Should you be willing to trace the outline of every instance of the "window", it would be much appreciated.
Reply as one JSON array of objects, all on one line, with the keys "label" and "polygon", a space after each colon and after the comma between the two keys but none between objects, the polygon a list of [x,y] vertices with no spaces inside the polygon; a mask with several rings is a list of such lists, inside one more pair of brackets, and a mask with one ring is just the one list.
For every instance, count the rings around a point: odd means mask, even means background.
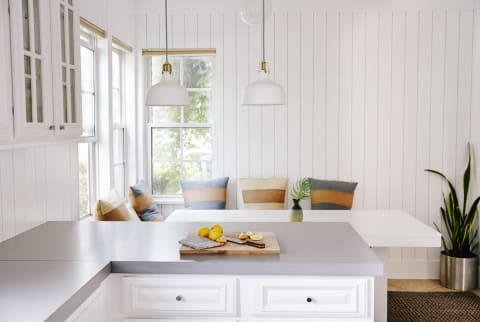
[{"label": "window", "polygon": [[81,45],[81,83],[82,113],[83,127],[82,136],[89,139],[84,143],[79,143],[78,147],[79,165],[79,186],[80,208],[80,217],[91,214],[92,206],[95,197],[96,141],[95,143],[96,129],[95,131],[96,120],[96,37],[87,32],[82,30],[80,35]]},{"label": "window", "polygon": [[[209,179],[212,175],[212,160],[213,148],[212,139],[213,85],[213,56],[202,55],[194,56],[175,56],[168,58],[173,67],[173,77],[188,90],[191,102],[190,106],[180,107],[151,107],[148,116],[148,128],[151,158],[150,169],[153,194],[158,196],[173,197],[181,194],[180,179],[198,180]],[[165,58],[153,56],[147,59],[147,65],[150,70],[150,84],[156,84],[161,78],[162,68]]]},{"label": "window", "polygon": [[123,77],[124,53],[118,49],[114,48],[112,52],[112,133],[112,164],[113,186],[115,189],[122,197],[126,198],[126,179],[125,170],[126,166],[125,159],[125,134],[126,134],[123,90]]}]

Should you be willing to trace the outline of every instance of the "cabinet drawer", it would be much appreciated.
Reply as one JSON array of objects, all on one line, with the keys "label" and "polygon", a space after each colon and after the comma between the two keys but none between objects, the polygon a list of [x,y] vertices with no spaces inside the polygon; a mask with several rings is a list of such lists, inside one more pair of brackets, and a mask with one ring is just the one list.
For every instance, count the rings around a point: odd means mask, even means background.
[{"label": "cabinet drawer", "polygon": [[236,279],[232,278],[217,278],[205,276],[194,277],[192,276],[164,276],[160,277],[126,277],[122,278],[123,308],[125,314],[130,317],[166,317],[189,316],[199,317],[206,316],[232,316],[236,315]]},{"label": "cabinet drawer", "polygon": [[309,279],[297,278],[255,280],[246,280],[246,287],[252,295],[251,310],[250,315],[261,317],[290,317],[303,318],[314,317],[318,318],[357,319],[373,319],[373,278],[322,277]]}]

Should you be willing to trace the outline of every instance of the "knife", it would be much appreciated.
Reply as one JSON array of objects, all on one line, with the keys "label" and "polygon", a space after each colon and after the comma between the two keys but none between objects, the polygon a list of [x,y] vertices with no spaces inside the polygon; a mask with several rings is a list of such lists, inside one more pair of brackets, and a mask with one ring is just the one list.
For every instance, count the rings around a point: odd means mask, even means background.
[{"label": "knife", "polygon": [[233,237],[225,236],[225,239],[230,242],[237,244],[244,245],[246,245],[258,248],[265,248],[265,243],[255,242],[248,240],[241,240],[237,238]]}]

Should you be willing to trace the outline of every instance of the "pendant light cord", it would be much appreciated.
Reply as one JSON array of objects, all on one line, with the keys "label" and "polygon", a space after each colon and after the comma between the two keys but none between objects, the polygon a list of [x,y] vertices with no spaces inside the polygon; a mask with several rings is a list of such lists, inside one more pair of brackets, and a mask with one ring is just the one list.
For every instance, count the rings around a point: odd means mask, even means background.
[{"label": "pendant light cord", "polygon": [[168,21],[167,6],[168,0],[165,0],[165,29],[166,35],[165,40],[166,38],[166,47],[165,45],[166,51],[166,63],[168,63]]},{"label": "pendant light cord", "polygon": [[262,0],[262,61],[265,61],[265,0]]}]

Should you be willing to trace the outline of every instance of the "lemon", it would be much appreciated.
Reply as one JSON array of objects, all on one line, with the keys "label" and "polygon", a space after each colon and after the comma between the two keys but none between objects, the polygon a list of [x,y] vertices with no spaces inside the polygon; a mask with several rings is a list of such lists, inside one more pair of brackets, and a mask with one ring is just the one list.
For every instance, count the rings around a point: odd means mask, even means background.
[{"label": "lemon", "polygon": [[216,240],[220,238],[221,236],[222,238],[222,232],[221,232],[217,229],[212,229],[214,230],[210,230],[208,237],[210,239],[215,241]]},{"label": "lemon", "polygon": [[249,237],[248,236],[246,233],[242,232],[241,232],[238,237],[240,240],[245,240]]},{"label": "lemon", "polygon": [[210,229],[211,230],[219,230],[222,234],[223,232],[223,227],[221,225],[217,224],[213,225]]},{"label": "lemon", "polygon": [[201,227],[198,231],[198,236],[203,237],[208,237],[210,232],[210,229],[207,227]]},{"label": "lemon", "polygon": [[250,231],[246,232],[246,234],[249,238],[250,236],[256,234],[253,232]]},{"label": "lemon", "polygon": [[222,243],[226,243],[226,241],[222,235],[220,238],[216,239],[216,242]]},{"label": "lemon", "polygon": [[255,241],[259,241],[263,239],[263,235],[258,233],[253,233],[255,234],[252,234],[249,236],[251,240]]}]

